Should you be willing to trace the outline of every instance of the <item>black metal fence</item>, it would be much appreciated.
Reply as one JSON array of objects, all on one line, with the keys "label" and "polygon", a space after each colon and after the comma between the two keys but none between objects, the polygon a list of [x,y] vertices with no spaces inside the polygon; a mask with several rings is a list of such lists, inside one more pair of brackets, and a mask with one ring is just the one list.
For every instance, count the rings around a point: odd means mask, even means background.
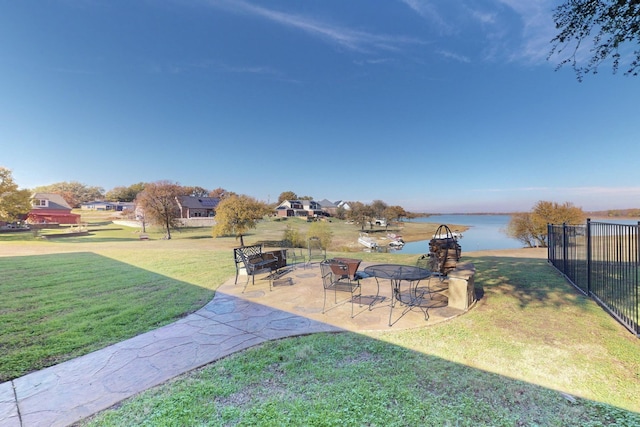
[{"label": "black metal fence", "polygon": [[548,225],[548,261],[563,274],[577,288],[586,295],[592,297],[606,310],[633,333],[640,338],[640,284],[639,280],[640,268],[640,224],[630,225],[595,222],[588,220],[586,225]]}]

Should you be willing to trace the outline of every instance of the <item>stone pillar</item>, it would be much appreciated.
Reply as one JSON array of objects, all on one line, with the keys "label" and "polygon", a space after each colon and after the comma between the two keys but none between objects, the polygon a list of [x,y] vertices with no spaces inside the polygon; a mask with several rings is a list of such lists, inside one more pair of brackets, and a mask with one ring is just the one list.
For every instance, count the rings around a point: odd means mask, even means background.
[{"label": "stone pillar", "polygon": [[448,306],[454,308],[466,311],[475,301],[474,279],[475,271],[475,266],[471,263],[462,263],[457,265],[456,269],[452,270],[448,275],[449,290],[448,301]]}]

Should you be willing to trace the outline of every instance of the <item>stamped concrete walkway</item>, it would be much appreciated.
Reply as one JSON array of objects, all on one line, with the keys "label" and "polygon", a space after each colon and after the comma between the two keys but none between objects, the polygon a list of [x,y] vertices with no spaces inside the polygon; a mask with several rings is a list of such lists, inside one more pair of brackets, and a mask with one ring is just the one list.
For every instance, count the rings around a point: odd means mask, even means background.
[{"label": "stamped concrete walkway", "polygon": [[[330,304],[330,309],[322,315],[323,292],[318,268],[316,264],[308,268],[299,267],[288,272],[292,285],[270,288],[267,281],[256,280],[255,285],[234,285],[233,278],[221,286],[211,302],[195,313],[174,323],[89,354],[24,376],[0,385],[0,427],[66,426],[92,415],[136,394],[184,373],[212,362],[231,354],[270,340],[319,332],[357,331],[389,329],[389,297],[383,294],[391,290],[381,285],[382,302],[371,307],[356,305],[356,315],[351,319],[350,303],[343,301],[338,304]],[[428,322],[422,311],[404,313],[396,309],[393,328],[420,327],[456,316],[461,312],[442,307],[431,310]],[[375,279],[362,280],[363,295],[375,294],[377,286]]]}]

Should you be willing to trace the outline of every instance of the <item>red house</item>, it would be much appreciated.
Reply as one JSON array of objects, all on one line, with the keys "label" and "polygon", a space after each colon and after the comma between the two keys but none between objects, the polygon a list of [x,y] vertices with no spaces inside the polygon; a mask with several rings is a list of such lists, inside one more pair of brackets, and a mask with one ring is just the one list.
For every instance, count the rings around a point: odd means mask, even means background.
[{"label": "red house", "polygon": [[35,193],[31,199],[32,208],[27,217],[27,222],[33,224],[51,223],[64,224],[80,224],[80,215],[71,213],[71,208],[61,195],[53,193]]}]

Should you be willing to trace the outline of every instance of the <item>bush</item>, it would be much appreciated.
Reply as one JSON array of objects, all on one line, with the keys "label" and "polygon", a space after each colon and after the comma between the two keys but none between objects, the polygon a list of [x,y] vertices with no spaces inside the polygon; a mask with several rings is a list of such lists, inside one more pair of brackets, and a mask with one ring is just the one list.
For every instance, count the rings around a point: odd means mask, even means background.
[{"label": "bush", "polygon": [[294,228],[289,225],[288,224],[284,232],[283,239],[283,245],[290,247],[306,247],[306,241],[304,236],[300,232],[297,228]]},{"label": "bush", "polygon": [[316,237],[320,239],[323,248],[327,249],[330,245],[332,240],[332,233],[327,223],[323,222],[315,222],[310,225],[307,235],[307,239],[312,237]]}]

